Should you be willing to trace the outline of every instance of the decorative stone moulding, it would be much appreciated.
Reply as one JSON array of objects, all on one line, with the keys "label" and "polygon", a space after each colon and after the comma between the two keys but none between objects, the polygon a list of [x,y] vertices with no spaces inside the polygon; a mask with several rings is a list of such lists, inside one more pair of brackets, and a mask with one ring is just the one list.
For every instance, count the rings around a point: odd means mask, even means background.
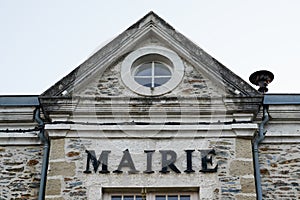
[{"label": "decorative stone moulding", "polygon": [[[184,66],[182,61],[178,55],[174,52],[166,48],[159,46],[148,46],[136,50],[129,54],[124,60],[121,67],[121,78],[124,84],[131,90],[136,93],[140,95],[147,96],[157,96],[165,94],[171,91],[178,86],[182,79],[184,74]],[[165,58],[169,62],[171,69],[171,77],[169,81],[162,85],[154,88],[144,86],[137,83],[134,79],[133,70],[135,66],[135,62],[143,57],[147,58],[147,56],[152,56],[155,55],[159,58]]]}]

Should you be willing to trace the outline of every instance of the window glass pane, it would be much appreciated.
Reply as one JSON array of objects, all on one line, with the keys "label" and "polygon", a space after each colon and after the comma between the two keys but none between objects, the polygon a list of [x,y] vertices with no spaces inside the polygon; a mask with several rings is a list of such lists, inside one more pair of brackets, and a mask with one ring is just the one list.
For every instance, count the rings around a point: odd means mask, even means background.
[{"label": "window glass pane", "polygon": [[136,196],[136,200],[142,200],[142,196]]},{"label": "window glass pane", "polygon": [[171,73],[169,69],[164,64],[155,62],[154,75],[157,76],[171,76]]},{"label": "window glass pane", "polygon": [[122,200],[122,196],[111,196],[111,200]]},{"label": "window glass pane", "polygon": [[180,200],[190,200],[190,195],[180,195]]},{"label": "window glass pane", "polygon": [[160,86],[164,84],[170,80],[170,78],[155,78],[154,82],[154,86],[156,87]]},{"label": "window glass pane", "polygon": [[165,195],[161,196],[163,195],[157,195],[155,198],[155,200],[166,200],[166,196]]},{"label": "window glass pane", "polygon": [[124,200],[134,200],[134,196],[124,196]]},{"label": "window glass pane", "polygon": [[135,78],[135,81],[141,85],[148,87],[152,87],[151,86],[152,79],[150,78]]},{"label": "window glass pane", "polygon": [[135,74],[135,76],[151,76],[152,74],[152,69],[151,65],[153,64],[150,63],[145,63],[140,66],[138,68]]},{"label": "window glass pane", "polygon": [[[178,195],[173,193],[172,195],[172,193],[168,195],[161,194],[157,195],[155,195],[155,200],[191,200],[191,195],[187,194],[183,194],[183,195],[178,194]],[[111,195],[111,200],[143,200],[143,199],[142,195],[138,194],[127,194],[125,195]],[[146,199],[146,196],[145,197]]]},{"label": "window glass pane", "polygon": [[176,195],[168,195],[168,200],[178,200],[178,196]]}]

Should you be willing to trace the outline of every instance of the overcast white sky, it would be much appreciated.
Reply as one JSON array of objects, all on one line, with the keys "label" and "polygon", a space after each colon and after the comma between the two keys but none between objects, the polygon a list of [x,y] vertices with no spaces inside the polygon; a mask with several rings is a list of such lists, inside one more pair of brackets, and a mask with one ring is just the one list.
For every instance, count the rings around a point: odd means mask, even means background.
[{"label": "overcast white sky", "polygon": [[165,20],[177,30],[189,38],[235,73],[248,82],[248,77],[255,71],[263,69],[272,71],[276,77],[269,87],[269,93],[300,93],[300,5],[300,0],[191,0],[187,1],[177,0],[111,0],[107,1],[97,0],[53,0],[49,1],[33,0],[0,0],[0,85],[0,94],[40,94],[70,72],[91,55],[101,44],[122,32],[152,10]]}]

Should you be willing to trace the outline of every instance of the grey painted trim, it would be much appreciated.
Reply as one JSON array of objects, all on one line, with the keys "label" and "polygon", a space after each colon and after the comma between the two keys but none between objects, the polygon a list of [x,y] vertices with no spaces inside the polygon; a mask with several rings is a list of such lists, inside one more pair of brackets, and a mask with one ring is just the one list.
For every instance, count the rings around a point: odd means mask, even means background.
[{"label": "grey painted trim", "polygon": [[21,96],[18,95],[14,96],[0,96],[0,106],[38,106],[40,105],[38,96],[30,96],[32,95],[26,96]]},{"label": "grey painted trim", "polygon": [[300,103],[300,94],[267,94],[269,95],[265,95],[264,98],[263,104],[268,105],[299,105]]}]

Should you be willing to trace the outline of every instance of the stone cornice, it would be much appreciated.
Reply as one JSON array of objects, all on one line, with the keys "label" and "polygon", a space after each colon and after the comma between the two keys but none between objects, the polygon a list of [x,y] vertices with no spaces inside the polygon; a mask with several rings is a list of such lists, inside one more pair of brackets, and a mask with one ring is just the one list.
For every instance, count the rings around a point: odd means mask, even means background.
[{"label": "stone cornice", "polygon": [[24,133],[14,132],[16,133],[13,132],[9,133],[0,133],[0,145],[6,146],[9,145],[40,145],[41,143],[41,142],[38,137],[38,132]]},{"label": "stone cornice", "polygon": [[113,115],[113,116],[125,114],[135,114],[139,115],[148,114],[150,108],[152,114],[161,113],[162,108],[164,112],[170,115],[174,114],[177,115],[191,114],[198,115],[230,115],[234,113],[251,113],[255,115],[258,111],[261,104],[261,97],[215,97],[209,98],[187,97],[176,97],[168,98],[164,97],[154,98],[136,98],[122,97],[106,98],[84,97],[78,97],[41,97],[41,103],[47,115],[55,114],[70,115],[78,115],[90,113],[94,115],[107,115],[105,116]]},{"label": "stone cornice", "polygon": [[71,137],[94,138],[146,138],[150,139],[167,138],[214,138],[233,137],[252,138],[254,134],[257,129],[257,124],[249,123],[243,123],[239,124],[230,124],[226,125],[222,124],[213,124],[203,125],[199,124],[191,125],[162,125],[164,124],[156,125],[105,125],[61,124],[47,124],[45,129],[51,137]]}]

